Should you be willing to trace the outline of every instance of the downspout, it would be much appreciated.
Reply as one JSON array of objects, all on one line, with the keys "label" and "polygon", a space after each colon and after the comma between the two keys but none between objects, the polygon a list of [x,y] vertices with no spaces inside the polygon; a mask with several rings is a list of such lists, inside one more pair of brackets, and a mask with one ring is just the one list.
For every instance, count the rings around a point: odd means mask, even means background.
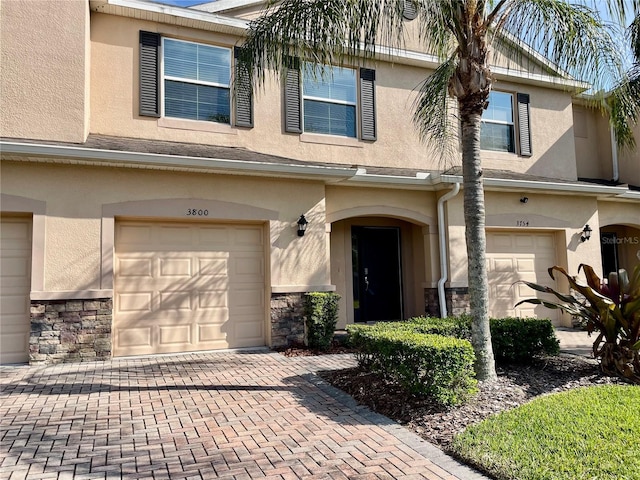
[{"label": "downspout", "polygon": [[618,155],[616,137],[615,132],[613,126],[611,126],[610,129],[611,142],[612,160],[612,164],[613,176],[612,180],[617,183],[619,179],[619,172]]},{"label": "downspout", "polygon": [[440,314],[441,318],[445,318],[447,315],[446,301],[444,285],[448,278],[447,261],[448,256],[446,242],[445,220],[444,209],[444,203],[457,195],[460,189],[460,183],[456,182],[451,190],[438,199],[437,205],[438,223],[439,245],[440,263],[441,277],[438,282],[437,286],[440,309]]}]

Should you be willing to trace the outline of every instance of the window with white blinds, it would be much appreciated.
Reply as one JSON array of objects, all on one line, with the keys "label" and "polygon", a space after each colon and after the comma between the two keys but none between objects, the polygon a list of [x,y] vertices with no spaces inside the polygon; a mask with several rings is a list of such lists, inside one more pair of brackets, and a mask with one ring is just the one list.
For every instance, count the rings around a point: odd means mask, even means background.
[{"label": "window with white blinds", "polygon": [[304,64],[302,71],[302,83],[304,131],[306,132],[353,137],[357,137],[356,124],[357,90],[356,77],[356,70],[347,68],[333,67],[325,67],[324,73],[322,67],[314,67],[309,64]]},{"label": "window with white blinds", "polygon": [[229,124],[231,119],[231,49],[166,38],[163,38],[163,51],[164,116]]}]

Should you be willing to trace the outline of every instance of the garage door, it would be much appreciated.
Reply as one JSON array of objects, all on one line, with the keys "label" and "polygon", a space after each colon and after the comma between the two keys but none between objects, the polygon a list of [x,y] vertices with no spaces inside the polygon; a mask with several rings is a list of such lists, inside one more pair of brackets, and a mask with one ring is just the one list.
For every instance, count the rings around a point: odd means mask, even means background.
[{"label": "garage door", "polygon": [[115,258],[114,355],[118,356],[192,351],[265,345],[265,287],[263,231],[262,226],[127,222],[117,222],[116,227]]},{"label": "garage door", "polygon": [[0,363],[23,363],[28,361],[28,346],[30,330],[30,303],[29,299],[30,287],[31,255],[31,219],[3,218],[0,225]]},{"label": "garage door", "polygon": [[503,317],[508,316],[548,318],[557,324],[558,316],[558,311],[530,304],[524,304],[514,309],[514,305],[521,300],[535,297],[537,292],[522,284],[513,285],[517,280],[524,280],[556,288],[555,282],[548,275],[547,269],[556,264],[555,242],[553,233],[493,232],[487,232],[487,251],[488,277],[490,290],[489,301],[489,312],[491,317]]}]

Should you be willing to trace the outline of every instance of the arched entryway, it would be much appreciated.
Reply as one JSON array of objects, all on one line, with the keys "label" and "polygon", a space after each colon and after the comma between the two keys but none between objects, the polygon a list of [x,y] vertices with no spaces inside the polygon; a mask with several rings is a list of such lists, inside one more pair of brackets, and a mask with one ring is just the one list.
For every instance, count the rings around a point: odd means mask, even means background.
[{"label": "arched entryway", "polygon": [[425,313],[425,286],[437,281],[432,278],[429,256],[431,246],[433,235],[428,224],[410,219],[379,215],[359,215],[334,221],[331,225],[331,267],[332,283],[342,298],[338,329],[350,323],[400,320]]},{"label": "arched entryway", "polygon": [[640,262],[640,225],[628,224],[614,224],[600,227],[601,258],[603,274],[606,278],[609,273],[624,269],[631,273],[636,265]]}]

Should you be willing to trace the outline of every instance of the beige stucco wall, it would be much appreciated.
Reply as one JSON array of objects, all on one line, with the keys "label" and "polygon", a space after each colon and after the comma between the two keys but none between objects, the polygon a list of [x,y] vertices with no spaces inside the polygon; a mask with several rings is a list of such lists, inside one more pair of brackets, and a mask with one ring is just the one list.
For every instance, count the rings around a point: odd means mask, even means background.
[{"label": "beige stucco wall", "polygon": [[[46,202],[46,240],[44,250],[44,291],[81,291],[111,288],[99,275],[104,263],[104,230],[103,215],[108,207],[109,211],[127,211],[126,207],[115,208],[111,205],[126,202],[145,202],[136,211],[138,217],[180,221],[188,221],[184,199],[193,199],[194,209],[213,204],[206,219],[200,218],[196,221],[244,220],[266,224],[269,243],[267,258],[271,257],[270,274],[272,288],[284,291],[303,290],[309,286],[328,288],[330,283],[328,239],[324,218],[324,185],[316,182],[290,181],[252,177],[224,176],[202,173],[185,173],[130,169],[117,169],[64,165],[2,162],[2,194],[16,195]],[[305,237],[297,237],[295,221],[304,212],[310,222]]]},{"label": "beige stucco wall", "polygon": [[619,174],[621,182],[630,184],[640,186],[640,123],[635,125],[634,132],[634,136],[636,143],[636,149],[625,149],[619,152],[618,160],[619,162]]},{"label": "beige stucco wall", "polygon": [[577,173],[580,178],[602,179],[611,180],[613,176],[612,166],[611,138],[607,119],[597,110],[578,105],[573,105],[574,132],[576,155]]},{"label": "beige stucco wall", "polygon": [[1,112],[0,119],[0,136],[22,138],[83,142],[88,132],[89,104],[89,84],[88,74],[90,66],[89,25],[89,6],[86,0],[11,0],[0,3],[1,60],[0,91]]},{"label": "beige stucco wall", "polygon": [[[213,33],[93,13],[91,34],[92,50],[92,98],[91,133],[244,147],[266,153],[299,159],[368,166],[387,166],[430,170],[445,168],[459,162],[456,158],[442,159],[430,154],[420,140],[412,121],[412,103],[415,97],[415,89],[430,71],[412,66],[379,62],[375,63],[378,136],[377,142],[366,142],[338,137],[308,134],[299,135],[282,133],[281,88],[277,79],[271,78],[257,94],[255,102],[255,128],[242,129],[202,122],[191,122],[172,119],[158,119],[138,116],[138,30],[158,31],[164,35],[190,40],[202,41],[230,47],[241,39]],[[571,121],[570,96],[566,93],[534,87],[501,82],[494,88],[531,93],[531,100],[534,157],[525,158],[512,154],[482,153],[487,167],[569,179],[575,178],[575,157]],[[110,74],[114,71],[120,72],[116,77]]]},{"label": "beige stucco wall", "polygon": [[[486,212],[486,229],[500,229],[518,232],[534,230],[556,232],[556,251],[558,263],[575,274],[580,263],[590,263],[593,258],[600,258],[599,242],[595,241],[581,242],[580,238],[584,224],[589,224],[595,233],[599,230],[599,222],[597,210],[598,204],[595,198],[561,195],[543,195],[524,191],[522,192],[485,192]],[[447,210],[448,224],[447,234],[448,238],[450,276],[449,281],[451,286],[467,286],[467,263],[464,220],[461,194],[448,202]],[[520,199],[525,194],[529,199],[526,204],[521,203]],[[596,267],[601,268],[598,261]],[[519,226],[527,223],[526,227]]]}]

